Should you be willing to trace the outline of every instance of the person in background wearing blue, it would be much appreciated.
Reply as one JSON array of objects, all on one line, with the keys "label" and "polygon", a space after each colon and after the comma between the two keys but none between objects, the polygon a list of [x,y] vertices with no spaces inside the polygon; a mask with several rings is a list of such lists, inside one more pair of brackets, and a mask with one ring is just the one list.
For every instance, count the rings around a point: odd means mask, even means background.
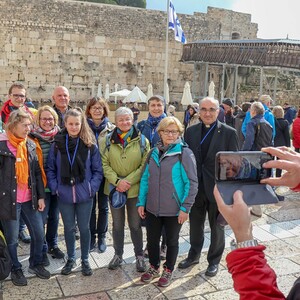
[{"label": "person in background wearing blue", "polygon": [[178,243],[180,230],[183,224],[187,219],[198,189],[198,182],[195,157],[193,153],[181,139],[184,130],[183,126],[177,118],[173,117],[166,117],[160,123],[157,129],[161,139],[149,154],[142,176],[137,206],[140,217],[146,219],[147,239],[150,267],[141,277],[141,281],[148,283],[153,279],[160,276],[160,249],[159,245],[162,228],[165,228],[167,248],[166,256],[166,260],[163,265],[163,271],[158,283],[159,286],[165,287],[170,285],[179,247]]},{"label": "person in background wearing blue", "polygon": [[39,164],[41,169],[43,181],[45,188],[45,208],[42,213],[44,226],[46,225],[46,236],[43,251],[43,262],[44,266],[48,266],[50,263],[47,255],[47,251],[53,258],[60,259],[64,259],[64,253],[58,248],[58,243],[59,210],[56,195],[52,195],[47,185],[47,181],[45,171],[47,163],[47,158],[55,136],[60,130],[58,126],[58,116],[52,107],[46,105],[39,108],[35,120],[35,125],[29,135],[29,137],[36,143],[36,150],[39,160]]},{"label": "person in background wearing blue", "polygon": [[284,112],[284,119],[289,123],[289,127],[291,125],[296,117],[297,113],[297,111],[295,107],[288,104],[290,103],[286,102],[285,102],[283,106]]},{"label": "person in background wearing blue", "polygon": [[[108,228],[108,199],[104,192],[104,186],[105,180],[102,180],[100,187],[93,200],[93,205],[90,222],[91,240],[90,251],[93,251],[96,247],[96,236],[97,234],[98,242],[97,246],[100,253],[105,252],[107,247],[106,242],[106,235]],[[101,141],[106,138],[106,135],[114,129],[115,125],[110,122],[108,118],[109,111],[109,107],[104,99],[97,97],[93,97],[95,98],[90,99],[87,105],[85,112],[86,117],[87,121],[95,136],[98,148],[99,148]],[[98,209],[98,214],[96,214],[96,205]]]},{"label": "person in background wearing blue", "polygon": [[[264,115],[265,120],[271,125],[273,129],[272,135],[273,141],[274,139],[276,134],[275,121],[274,116],[269,108],[273,100],[272,99],[269,95],[262,95],[259,100],[259,102],[261,102],[265,110]],[[246,114],[244,121],[242,125],[242,132],[245,137],[246,137],[247,130],[247,126],[251,118],[250,112],[249,110]]]},{"label": "person in background wearing blue", "polygon": [[[164,111],[165,107],[165,101],[163,97],[159,95],[155,95],[150,97],[148,101],[148,107],[149,111],[148,118],[138,123],[137,127],[144,136],[149,140],[150,144],[150,148],[153,148],[160,139],[157,129],[159,122],[167,116]],[[161,254],[162,258],[165,258],[166,250],[166,244],[165,235],[163,229],[162,234]],[[149,256],[148,255],[147,247],[146,245],[144,252],[145,257]],[[142,227],[144,224],[142,221]]]},{"label": "person in background wearing blue", "polygon": [[81,271],[84,276],[89,276],[93,273],[88,260],[91,236],[89,227],[91,214],[93,203],[93,198],[99,189],[103,176],[101,159],[99,151],[97,147],[94,135],[87,123],[86,119],[80,108],[68,110],[64,117],[65,128],[55,136],[55,140],[49,152],[46,171],[47,175],[48,185],[52,193],[57,195],[58,199],[58,203],[64,226],[64,233],[68,257],[67,261],[61,272],[62,275],[69,275],[76,264],[75,247],[75,221],[76,219],[80,231]]}]

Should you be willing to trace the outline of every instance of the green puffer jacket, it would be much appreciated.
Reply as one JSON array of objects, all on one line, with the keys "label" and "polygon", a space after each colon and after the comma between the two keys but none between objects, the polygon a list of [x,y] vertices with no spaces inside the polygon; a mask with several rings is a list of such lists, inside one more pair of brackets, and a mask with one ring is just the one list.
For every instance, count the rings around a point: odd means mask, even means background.
[{"label": "green puffer jacket", "polygon": [[117,128],[115,128],[110,138],[110,145],[108,149],[107,146],[106,139],[103,139],[100,144],[100,151],[105,179],[104,193],[109,196],[109,184],[116,185],[118,179],[125,179],[131,183],[131,187],[128,191],[127,198],[134,198],[138,196],[140,182],[142,169],[147,157],[147,154],[150,149],[149,141],[145,138],[146,146],[142,154],[140,139],[141,139],[140,134],[135,127],[131,140],[124,149],[117,133]]}]

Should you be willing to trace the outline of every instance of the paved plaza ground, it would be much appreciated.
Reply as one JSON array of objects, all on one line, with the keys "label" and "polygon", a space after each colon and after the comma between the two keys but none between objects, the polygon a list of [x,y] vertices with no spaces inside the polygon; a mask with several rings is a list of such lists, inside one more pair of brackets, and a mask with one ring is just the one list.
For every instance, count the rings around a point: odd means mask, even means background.
[{"label": "paved plaza ground", "polygon": [[[145,299],[170,300],[177,299],[234,300],[239,298],[233,289],[233,283],[230,275],[227,270],[225,260],[226,254],[230,251],[229,244],[233,236],[229,226],[226,227],[226,247],[217,277],[209,278],[204,275],[207,265],[206,257],[210,234],[209,228],[206,224],[206,236],[204,249],[199,264],[185,270],[175,269],[173,282],[168,288],[159,288],[155,281],[149,284],[143,284],[140,280],[140,273],[136,272],[134,255],[128,229],[126,227],[126,239],[124,261],[121,268],[114,271],[108,270],[107,266],[114,253],[112,246],[111,225],[110,223],[107,241],[109,246],[105,253],[92,252],[90,256],[90,262],[94,271],[93,276],[85,277],[81,274],[80,259],[78,261],[78,267],[68,276],[60,275],[60,271],[64,264],[64,260],[54,260],[49,256],[51,264],[47,268],[53,276],[48,280],[42,280],[27,273],[29,246],[20,242],[19,253],[28,282],[26,287],[15,287],[9,278],[2,285],[2,299],[0,294],[0,299],[11,300],[65,299],[84,300],[113,300],[122,299],[138,300]],[[264,213],[262,218],[253,220],[255,238],[267,246],[266,255],[270,266],[274,268],[278,276],[278,285],[286,296],[295,279],[300,275],[300,194],[285,191],[286,198],[284,202],[263,207]],[[177,262],[186,257],[189,247],[189,223],[187,222],[182,228],[180,236],[180,252]],[[65,251],[61,224],[60,226],[60,247]],[[80,251],[78,247],[78,257],[80,257]]]}]

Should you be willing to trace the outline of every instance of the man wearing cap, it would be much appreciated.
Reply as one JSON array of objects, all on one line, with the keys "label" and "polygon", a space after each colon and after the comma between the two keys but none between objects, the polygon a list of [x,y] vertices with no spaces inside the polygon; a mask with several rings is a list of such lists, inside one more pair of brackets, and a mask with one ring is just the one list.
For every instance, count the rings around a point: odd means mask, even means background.
[{"label": "man wearing cap", "polygon": [[204,226],[207,212],[211,231],[210,246],[207,256],[208,266],[205,275],[211,277],[216,275],[218,271],[218,266],[222,256],[225,246],[225,242],[224,227],[216,219],[220,220],[218,208],[213,194],[213,190],[215,185],[215,157],[217,152],[222,151],[238,151],[238,137],[235,129],[217,120],[219,109],[219,101],[213,98],[207,97],[200,101],[199,114],[202,122],[188,128],[185,134],[185,141],[193,152],[196,158],[198,181],[198,192],[190,213],[190,242],[191,246],[187,258],[180,262],[178,267],[184,269],[198,263],[204,242]]},{"label": "man wearing cap", "polygon": [[[261,102],[265,110],[264,115],[265,120],[271,125],[273,129],[272,136],[273,140],[274,140],[276,132],[275,127],[275,121],[274,116],[271,111],[270,108],[271,104],[273,100],[272,99],[269,95],[263,95],[259,98],[259,102]],[[247,126],[251,118],[250,112],[249,110],[246,114],[246,116],[242,125],[242,131],[244,136],[246,137]]]},{"label": "man wearing cap", "polygon": [[232,111],[233,103],[233,101],[231,99],[227,98],[222,101],[222,105],[220,106],[223,106],[225,113],[225,123],[230,126],[234,128],[234,119]]}]

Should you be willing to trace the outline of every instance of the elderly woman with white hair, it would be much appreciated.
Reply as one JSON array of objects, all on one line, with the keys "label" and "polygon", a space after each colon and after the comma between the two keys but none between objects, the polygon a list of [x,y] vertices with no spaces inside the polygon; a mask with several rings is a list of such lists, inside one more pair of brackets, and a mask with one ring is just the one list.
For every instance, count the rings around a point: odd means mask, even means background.
[{"label": "elderly woman with white hair", "polygon": [[115,188],[117,192],[127,193],[127,200],[124,206],[116,208],[110,202],[110,206],[113,222],[113,243],[115,254],[108,266],[108,268],[113,270],[118,268],[121,264],[124,251],[125,208],[126,206],[127,214],[127,219],[134,248],[136,259],[136,268],[138,272],[144,272],[146,268],[143,255],[143,241],[141,225],[141,221],[136,206],[141,176],[142,168],[146,160],[147,154],[150,148],[149,142],[146,137],[141,134],[133,125],[133,114],[130,108],[120,107],[115,111],[115,121],[116,127],[111,133],[107,135],[105,140],[101,141],[100,147],[100,151],[102,159],[105,181],[104,194],[109,195],[111,190]]}]

